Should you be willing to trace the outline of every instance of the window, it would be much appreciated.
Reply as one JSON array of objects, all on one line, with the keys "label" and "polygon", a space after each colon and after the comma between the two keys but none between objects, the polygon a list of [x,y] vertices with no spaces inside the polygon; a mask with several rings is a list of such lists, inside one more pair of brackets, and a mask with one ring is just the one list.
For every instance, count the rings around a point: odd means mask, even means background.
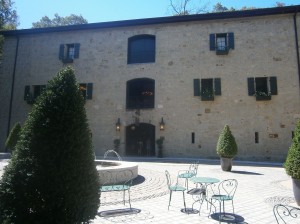
[{"label": "window", "polygon": [[201,96],[201,100],[204,101],[213,101],[215,96],[221,95],[221,80],[220,78],[216,78],[212,79],[213,78],[210,78],[206,79],[194,79],[194,96]]},{"label": "window", "polygon": [[127,109],[137,109],[154,108],[155,88],[155,82],[153,79],[143,78],[137,78],[139,79],[134,79],[127,82],[127,86],[126,105]]},{"label": "window", "polygon": [[273,95],[277,95],[278,94],[277,87],[277,78],[275,77],[259,77],[251,78],[253,77],[249,78],[248,79],[248,95],[251,96],[255,96],[257,101],[264,100],[271,100],[271,96]]},{"label": "window", "polygon": [[83,97],[85,100],[89,100],[92,99],[93,87],[93,83],[81,83],[80,82],[79,87],[82,93]]},{"label": "window", "polygon": [[33,85],[31,86],[27,85],[26,87],[25,85],[24,100],[29,104],[33,104],[37,98],[42,92],[46,87],[46,85]]},{"label": "window", "polygon": [[136,36],[130,37],[128,40],[128,64],[141,63],[148,63],[155,62],[155,36],[151,35],[138,35]]},{"label": "window", "polygon": [[61,44],[60,46],[59,55],[59,59],[64,63],[72,63],[75,58],[79,58],[79,52],[80,44],[78,43],[74,43],[70,44]]},{"label": "window", "polygon": [[223,55],[228,54],[229,50],[232,49],[233,51],[234,47],[234,33],[230,32],[232,33],[226,33],[210,34],[210,50],[212,51],[216,51],[216,54],[219,55]]}]

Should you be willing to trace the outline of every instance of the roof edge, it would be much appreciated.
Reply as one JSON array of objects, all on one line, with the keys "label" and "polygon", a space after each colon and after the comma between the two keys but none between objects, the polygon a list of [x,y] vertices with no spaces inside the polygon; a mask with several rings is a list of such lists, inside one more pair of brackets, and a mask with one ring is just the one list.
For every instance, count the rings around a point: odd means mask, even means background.
[{"label": "roof edge", "polygon": [[57,32],[72,31],[80,30],[99,29],[109,28],[124,27],[135,26],[150,25],[170,23],[187,22],[195,21],[212,20],[225,19],[236,18],[249,17],[264,16],[280,14],[286,14],[297,13],[300,9],[300,5],[296,5],[294,6],[278,7],[268,8],[264,8],[249,10],[231,11],[227,12],[213,13],[199,14],[180,16],[157,17],[153,18],[148,18],[128,20],[116,21],[93,23],[55,27],[39,28],[26,29],[16,30],[0,31],[0,35],[9,36],[14,36],[34,34],[47,33]]}]

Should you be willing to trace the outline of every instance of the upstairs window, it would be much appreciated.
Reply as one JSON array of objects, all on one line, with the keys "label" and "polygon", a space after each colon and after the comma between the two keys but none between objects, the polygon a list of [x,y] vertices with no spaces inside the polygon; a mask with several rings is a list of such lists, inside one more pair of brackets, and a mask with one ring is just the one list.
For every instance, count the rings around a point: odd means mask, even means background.
[{"label": "upstairs window", "polygon": [[155,82],[153,79],[143,78],[137,78],[139,79],[134,79],[127,82],[127,86],[126,105],[127,109],[139,109],[154,108],[155,88]]},{"label": "upstairs window", "polygon": [[194,79],[194,96],[201,96],[201,100],[204,101],[213,101],[215,96],[221,95],[221,80],[220,78],[216,78],[212,79],[213,78],[210,78],[206,79]]},{"label": "upstairs window", "polygon": [[24,100],[29,104],[33,104],[38,97],[46,87],[46,85],[26,85],[25,87],[24,96]]},{"label": "upstairs window", "polygon": [[79,54],[80,44],[78,43],[74,43],[70,44],[62,44],[60,45],[59,54],[59,60],[60,60],[64,63],[71,63],[73,62],[75,58],[79,58]]},{"label": "upstairs window", "polygon": [[210,49],[211,51],[215,51],[217,55],[224,55],[228,54],[229,50],[232,49],[233,51],[234,47],[234,33],[230,32],[231,33],[224,33],[210,34]]},{"label": "upstairs window", "polygon": [[80,90],[82,93],[82,95],[85,100],[89,100],[92,99],[93,89],[93,83],[80,83],[79,86]]},{"label": "upstairs window", "polygon": [[271,96],[273,95],[277,95],[278,94],[277,87],[277,78],[275,77],[254,77],[256,78],[250,77],[252,78],[248,78],[248,95],[251,96],[255,96],[257,101],[264,100],[271,100]]},{"label": "upstairs window", "polygon": [[138,35],[136,36],[130,37],[128,40],[128,64],[141,63],[150,63],[155,62],[155,36],[151,35]]}]

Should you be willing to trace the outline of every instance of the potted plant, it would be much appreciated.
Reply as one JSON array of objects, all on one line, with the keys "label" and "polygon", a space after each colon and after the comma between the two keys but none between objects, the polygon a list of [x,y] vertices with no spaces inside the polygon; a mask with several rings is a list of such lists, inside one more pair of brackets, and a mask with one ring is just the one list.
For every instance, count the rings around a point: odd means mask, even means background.
[{"label": "potted plant", "polygon": [[163,148],[164,137],[160,137],[160,138],[156,140],[156,144],[157,144],[159,150],[158,151],[158,157],[161,158],[163,157],[163,150],[162,152]]},{"label": "potted plant", "polygon": [[288,175],[291,176],[293,185],[293,191],[296,203],[300,206],[300,120],[299,120],[296,127],[293,138],[292,143],[288,151],[288,152],[285,163],[284,162],[284,167]]},{"label": "potted plant", "polygon": [[116,140],[115,138],[113,142],[114,144],[114,150],[117,152],[119,152],[120,144],[120,139],[116,138]]},{"label": "potted plant", "polygon": [[221,159],[221,167],[223,171],[231,171],[232,167],[232,160],[237,153],[238,149],[237,150],[237,145],[234,137],[232,134],[228,125],[225,125],[219,136],[219,138],[217,144],[217,148],[216,150]]},{"label": "potted plant", "polygon": [[208,88],[204,88],[201,93],[201,100],[204,101],[213,101],[214,99],[214,94],[213,90],[212,90]]}]

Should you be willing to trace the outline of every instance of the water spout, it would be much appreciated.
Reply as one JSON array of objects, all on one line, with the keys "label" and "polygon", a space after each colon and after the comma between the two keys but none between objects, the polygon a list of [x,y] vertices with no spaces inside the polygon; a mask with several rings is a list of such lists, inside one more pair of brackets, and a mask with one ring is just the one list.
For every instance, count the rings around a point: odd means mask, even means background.
[{"label": "water spout", "polygon": [[113,150],[107,150],[105,153],[103,158],[106,159],[106,158],[109,153],[113,153],[117,156],[119,161],[123,161],[122,160],[121,156],[115,151]]}]

